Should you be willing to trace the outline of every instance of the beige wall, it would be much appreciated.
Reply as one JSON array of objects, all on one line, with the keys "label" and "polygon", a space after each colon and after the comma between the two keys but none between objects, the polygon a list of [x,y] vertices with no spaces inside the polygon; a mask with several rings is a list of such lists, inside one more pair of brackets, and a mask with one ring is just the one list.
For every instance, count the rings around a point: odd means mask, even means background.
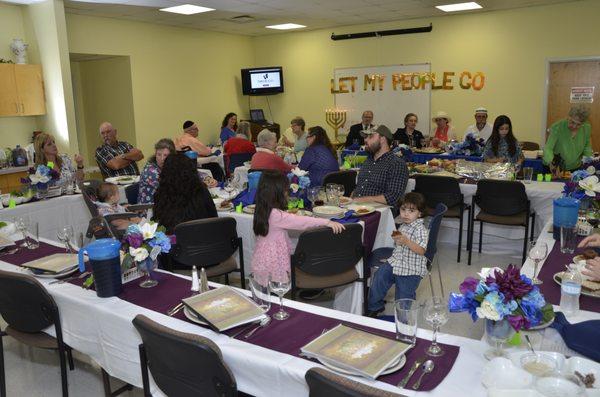
[{"label": "beige wall", "polygon": [[[21,6],[11,5],[0,3],[0,58],[15,61],[15,58],[10,49],[9,46],[14,38],[24,38],[25,42],[30,44],[28,52],[29,58],[29,62],[35,62],[35,48],[32,49],[35,45],[26,34],[25,29]],[[22,117],[0,117],[0,147],[4,148],[9,147],[14,148],[17,144],[26,145],[30,142],[32,131],[38,129],[38,122],[36,117],[28,116]]]},{"label": "beige wall", "polygon": [[[445,110],[453,117],[455,128],[462,134],[468,125],[473,123],[473,110],[480,105],[489,108],[491,123],[498,114],[509,114],[519,139],[539,141],[543,130],[542,109],[545,101],[544,92],[546,59],[558,57],[600,56],[598,41],[600,37],[600,1],[589,0],[551,6],[522,8],[506,11],[458,15],[405,21],[258,37],[253,39],[256,59],[263,65],[281,65],[284,69],[285,93],[269,97],[275,120],[286,125],[294,115],[304,115],[308,125],[320,124],[325,126],[324,109],[333,106],[333,96],[329,92],[329,82],[335,68],[431,62],[433,72],[456,71],[483,71],[486,76],[486,86],[480,91],[455,89],[451,91],[433,91],[431,111]],[[433,22],[433,32],[427,33],[333,42],[330,38],[332,30],[337,34],[425,26]],[[255,103],[267,109],[265,101],[257,98]],[[403,114],[412,111],[408,108],[397,110]]]},{"label": "beige wall", "polygon": [[96,148],[102,144],[98,127],[104,121],[109,119],[118,131],[118,139],[128,142],[136,147],[137,143],[135,132],[135,128],[130,66],[129,57],[120,56],[105,59],[77,62],[72,62],[76,69],[74,73],[79,82],[74,89],[76,101],[78,119],[78,131],[83,140],[80,144],[80,149],[88,160],[87,164],[95,164],[94,156]]},{"label": "beige wall", "polygon": [[71,53],[120,55],[129,56],[130,62],[136,136],[139,148],[149,157],[157,140],[164,137],[175,137],[179,132],[184,121],[188,119],[197,121],[200,128],[200,138],[207,142],[217,142],[221,120],[227,112],[231,111],[247,116],[247,98],[242,96],[239,80],[239,70],[243,67],[254,64],[251,38],[247,37],[112,19],[67,14],[67,29]]}]

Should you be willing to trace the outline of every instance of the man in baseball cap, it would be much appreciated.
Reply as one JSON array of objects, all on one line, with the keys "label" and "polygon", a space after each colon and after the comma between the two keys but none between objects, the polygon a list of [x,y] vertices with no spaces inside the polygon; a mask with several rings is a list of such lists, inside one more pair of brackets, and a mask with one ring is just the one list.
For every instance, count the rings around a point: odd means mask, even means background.
[{"label": "man in baseball cap", "polygon": [[361,132],[365,142],[365,147],[369,154],[362,166],[358,175],[356,188],[352,194],[355,202],[376,202],[396,207],[400,199],[404,194],[408,179],[408,170],[404,159],[392,153],[390,148],[393,140],[393,135],[388,127],[383,124]]},{"label": "man in baseball cap", "polygon": [[492,124],[487,123],[488,113],[487,109],[483,107],[478,107],[475,111],[475,124],[468,127],[465,133],[465,137],[469,133],[473,133],[487,141],[487,139],[491,136],[492,130]]}]

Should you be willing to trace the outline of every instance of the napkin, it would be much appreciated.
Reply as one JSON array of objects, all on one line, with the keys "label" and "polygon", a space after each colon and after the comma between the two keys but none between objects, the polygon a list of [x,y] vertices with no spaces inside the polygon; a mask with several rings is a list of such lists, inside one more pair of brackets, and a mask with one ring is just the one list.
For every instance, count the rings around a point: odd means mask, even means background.
[{"label": "napkin", "polygon": [[210,154],[209,156],[219,156],[221,154],[221,150],[218,150],[217,148],[217,150]]},{"label": "napkin", "polygon": [[331,218],[332,221],[334,221],[345,224],[350,223],[355,223],[359,221],[359,219],[358,218],[354,216],[355,212],[354,210],[350,210],[346,212],[342,218]]},{"label": "napkin", "polygon": [[241,203],[242,203],[243,207],[254,203],[256,193],[255,189],[246,189],[243,191],[231,201],[236,206]]},{"label": "napkin", "polygon": [[308,171],[302,170],[297,167],[296,167],[290,171],[296,176],[300,177],[308,175]]},{"label": "napkin", "polygon": [[598,331],[600,328],[600,320],[593,320],[581,322],[576,324],[572,324],[568,322],[563,313],[556,311],[554,321],[550,326],[558,331],[562,337],[566,345],[571,349],[595,361],[600,361],[600,338],[598,338]]}]

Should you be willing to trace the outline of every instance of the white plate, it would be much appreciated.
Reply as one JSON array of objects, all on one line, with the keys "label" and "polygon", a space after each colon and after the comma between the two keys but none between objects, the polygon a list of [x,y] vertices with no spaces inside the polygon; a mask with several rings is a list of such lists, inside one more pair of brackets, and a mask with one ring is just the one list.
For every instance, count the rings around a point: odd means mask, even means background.
[{"label": "white plate", "polygon": [[345,210],[339,207],[331,206],[316,206],[318,207],[313,207],[313,212],[316,216],[324,218],[329,218],[338,217],[344,214]]},{"label": "white plate", "polygon": [[233,203],[229,203],[229,205],[225,207],[221,207],[221,205],[216,205],[216,207],[217,211],[222,212],[226,212],[230,211],[234,208]]},{"label": "white plate", "polygon": [[297,209],[295,212],[291,210],[287,210],[288,213],[290,213],[301,216],[313,216],[313,214],[311,211],[303,209]]},{"label": "white plate", "polygon": [[199,319],[194,313],[190,312],[188,308],[184,306],[183,311],[185,316],[190,320],[198,324],[205,325],[205,326],[208,325],[207,323]]},{"label": "white plate", "polygon": [[252,204],[245,207],[243,207],[243,212],[249,214],[254,214],[255,210],[255,204]]},{"label": "white plate", "polygon": [[115,177],[110,177],[105,179],[106,182],[110,183],[123,185],[127,185],[139,182],[140,177],[138,176],[119,176]]},{"label": "white plate", "polygon": [[38,278],[51,279],[57,279],[65,277],[70,275],[78,271],[78,265],[76,265],[72,268],[66,270],[61,273],[52,274],[50,273],[45,273],[37,274],[30,269],[28,269],[30,273],[34,276]]},{"label": "white plate", "polygon": [[[351,204],[346,207],[350,210],[354,210],[357,216],[362,216],[370,214],[374,212],[376,210],[373,206],[357,204]],[[367,212],[358,212],[359,210],[365,211]]]},{"label": "white plate", "polygon": [[527,331],[532,331],[544,329],[548,327],[552,324],[553,324],[555,318],[552,318],[551,320],[545,323],[541,324],[538,325],[534,327],[530,327]]},{"label": "white plate", "polygon": [[[581,295],[583,295],[596,298],[600,298],[600,290],[592,291],[588,289],[582,287],[581,290]],[[555,274],[554,273],[553,280],[559,285],[561,285],[561,282],[559,280],[559,275],[564,272],[559,272]]]},{"label": "white plate", "polygon": [[587,389],[589,395],[591,396],[590,391],[595,390],[600,392],[600,364],[588,359],[580,357],[572,357],[567,359],[563,368],[563,373],[570,375],[574,375],[575,370],[584,375],[592,373],[595,378],[594,389]]},{"label": "white plate", "polygon": [[352,203],[353,201],[353,199],[349,197],[341,196],[339,199],[340,205],[342,206],[346,206]]},{"label": "white plate", "polygon": [[543,377],[537,379],[535,382],[535,389],[539,392],[548,397],[584,396],[584,388],[579,386],[572,382],[564,378],[556,377]]},{"label": "white plate", "polygon": [[[397,371],[401,369],[405,365],[406,361],[406,355],[401,355],[398,359],[393,362],[387,369],[382,372],[380,376],[389,374]],[[341,368],[332,363],[325,360],[318,360],[326,367],[339,373],[347,375],[364,376],[359,373],[347,369]]]}]

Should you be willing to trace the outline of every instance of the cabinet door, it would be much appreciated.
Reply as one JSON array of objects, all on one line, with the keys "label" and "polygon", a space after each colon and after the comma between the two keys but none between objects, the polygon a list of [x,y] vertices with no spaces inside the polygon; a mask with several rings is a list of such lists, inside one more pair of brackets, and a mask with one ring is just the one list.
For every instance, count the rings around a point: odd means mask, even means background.
[{"label": "cabinet door", "polygon": [[20,112],[18,101],[17,91],[14,72],[15,66],[14,64],[0,64],[0,116],[14,116],[19,114]]},{"label": "cabinet door", "polygon": [[42,72],[41,65],[15,65],[15,78],[19,100],[20,112],[21,115],[42,115],[46,113]]}]

